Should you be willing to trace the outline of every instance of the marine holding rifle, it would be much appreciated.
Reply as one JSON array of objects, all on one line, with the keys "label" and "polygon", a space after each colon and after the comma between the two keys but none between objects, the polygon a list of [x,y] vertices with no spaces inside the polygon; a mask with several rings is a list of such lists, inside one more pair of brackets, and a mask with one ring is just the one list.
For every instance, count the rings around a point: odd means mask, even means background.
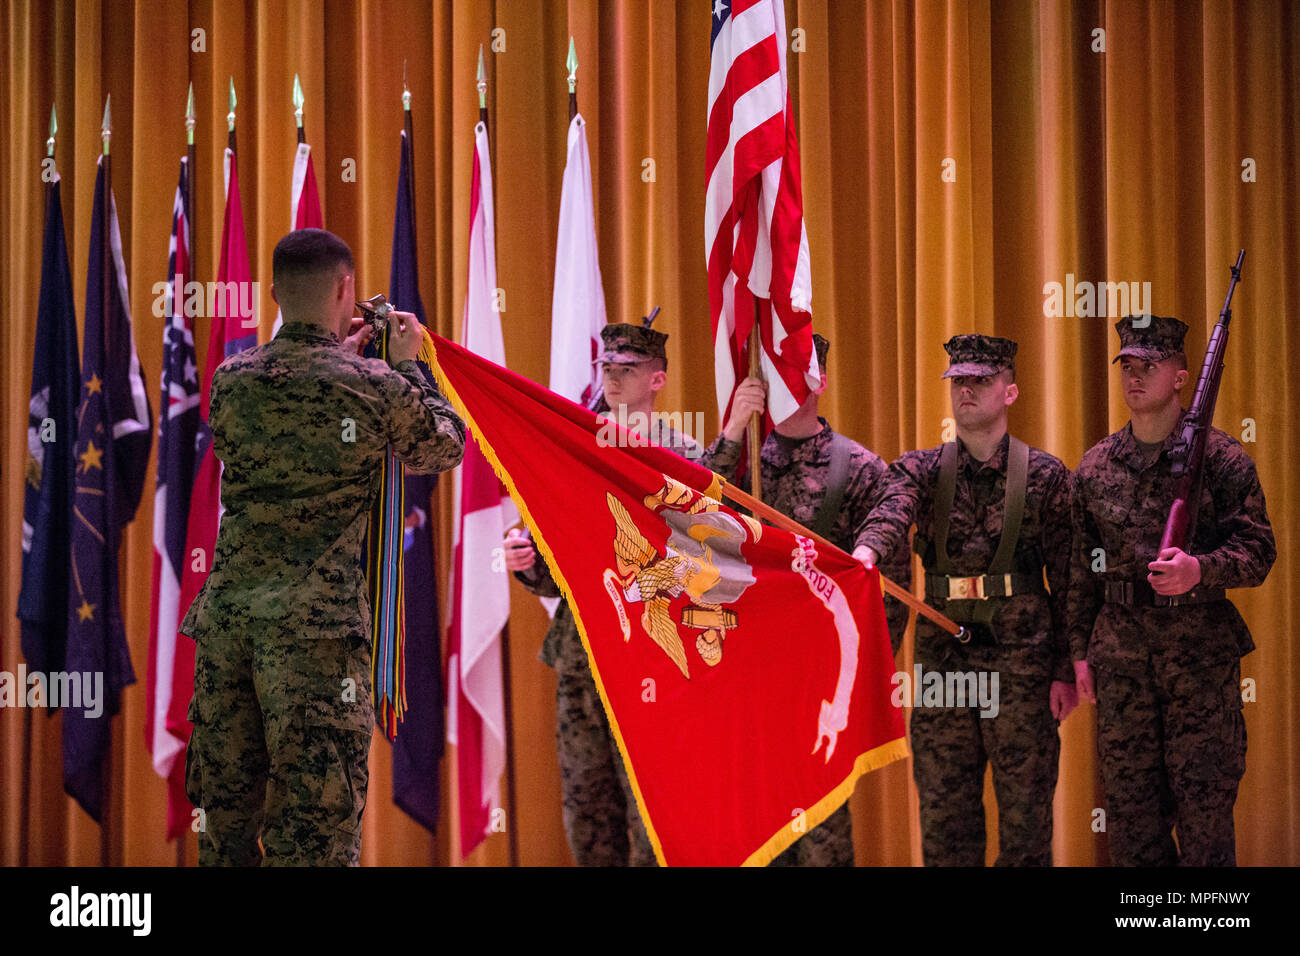
[{"label": "marine holding rifle", "polygon": [[[1112,861],[1120,865],[1235,865],[1233,806],[1244,769],[1246,742],[1240,683],[1240,658],[1255,647],[1247,626],[1225,594],[1225,589],[1261,585],[1276,557],[1276,548],[1254,463],[1235,439],[1210,426],[1230,311],[1227,304],[1211,341],[1192,409],[1184,413],[1179,397],[1188,377],[1184,340],[1187,326],[1175,318],[1148,316],[1118,321],[1120,376],[1131,421],[1084,454],[1077,471],[1073,506],[1074,548],[1069,606],[1070,640],[1081,694],[1097,700],[1100,763],[1108,813],[1106,822]],[[1185,496],[1192,527],[1174,543],[1162,535],[1173,502]]]},{"label": "marine holding rifle", "polygon": [[[924,864],[982,866],[985,858],[984,776],[990,762],[998,807],[999,865],[1051,865],[1052,803],[1061,751],[1057,724],[1076,706],[1077,696],[1066,637],[1065,596],[1070,554],[1070,472],[1061,461],[1008,435],[1008,410],[1018,396],[1014,367],[1015,341],[983,335],[958,335],[945,344],[957,440],[930,449],[907,452],[889,466],[879,501],[857,536],[855,556],[871,567],[906,541],[911,524],[917,525],[912,547],[924,560],[926,602],[965,626],[964,643],[922,617],[916,625],[915,661],[924,673],[944,673],[944,685],[958,692],[938,702],[916,689],[910,724],[914,776],[919,795]],[[973,685],[996,688],[991,707],[973,690]]]}]

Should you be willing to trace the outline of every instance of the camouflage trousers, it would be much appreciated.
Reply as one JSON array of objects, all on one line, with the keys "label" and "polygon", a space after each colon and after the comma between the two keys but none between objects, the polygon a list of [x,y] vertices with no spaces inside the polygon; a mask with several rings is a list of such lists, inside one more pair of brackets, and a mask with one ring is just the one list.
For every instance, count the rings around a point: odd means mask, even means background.
[{"label": "camouflage trousers", "polygon": [[999,671],[997,716],[982,717],[979,707],[916,706],[911,712],[910,729],[914,777],[919,794],[923,857],[926,866],[984,866],[987,831],[983,801],[985,769],[990,763],[998,811],[999,866],[1051,866],[1052,806],[1057,779],[1060,744],[1057,721],[1051,716],[1048,678]]},{"label": "camouflage trousers", "polygon": [[369,641],[358,637],[331,638],[216,636],[200,640],[196,645],[195,690],[189,716],[194,725],[186,756],[186,793],[195,807],[203,810],[204,829],[199,835],[199,865],[358,865],[360,856],[361,822],[368,786],[368,758],[373,726]]},{"label": "camouflage trousers", "polygon": [[[1234,662],[1194,671],[1151,667],[1141,676],[1099,669],[1097,674],[1098,744],[1103,784],[1108,810],[1107,826],[1112,862],[1128,866],[1235,866],[1234,807],[1238,786],[1245,769],[1246,733],[1240,687],[1240,662]],[[1170,832],[1176,827],[1178,844],[1176,849]]]},{"label": "camouflage trousers", "polygon": [[560,668],[557,672],[557,745],[561,775],[563,819],[566,835],[576,863],[580,866],[655,866],[656,861],[617,746],[609,726],[594,680],[588,668]]},{"label": "camouflage trousers", "polygon": [[855,861],[852,833],[852,822],[847,802],[818,825],[777,856],[769,866],[822,867],[852,867]]}]

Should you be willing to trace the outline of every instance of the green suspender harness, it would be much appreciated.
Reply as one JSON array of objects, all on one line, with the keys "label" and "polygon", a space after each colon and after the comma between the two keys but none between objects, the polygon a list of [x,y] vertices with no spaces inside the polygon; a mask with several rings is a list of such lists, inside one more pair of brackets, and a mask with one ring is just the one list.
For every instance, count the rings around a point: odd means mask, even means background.
[{"label": "green suspender harness", "polygon": [[812,530],[822,537],[829,538],[842,504],[848,483],[851,460],[850,441],[838,433],[833,433],[830,445],[830,460],[826,493],[811,526]]},{"label": "green suspender harness", "polygon": [[[926,567],[926,595],[944,602],[944,612],[956,622],[982,625],[990,629],[997,605],[992,599],[1027,593],[1045,591],[1040,570],[1038,575],[1012,572],[1013,560],[1024,514],[1028,472],[1029,446],[1010,435],[1004,497],[1004,519],[997,550],[985,575],[970,577],[954,576],[948,550],[948,538],[956,485],[958,454],[957,441],[945,443],[941,455],[939,478],[934,497],[934,569]],[[964,644],[970,640],[969,630],[965,639],[959,638]]]}]

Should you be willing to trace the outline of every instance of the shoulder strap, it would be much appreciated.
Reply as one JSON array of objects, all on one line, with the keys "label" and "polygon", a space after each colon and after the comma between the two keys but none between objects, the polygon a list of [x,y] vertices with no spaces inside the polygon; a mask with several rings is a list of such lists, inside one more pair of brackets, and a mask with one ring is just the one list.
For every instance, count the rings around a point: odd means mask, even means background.
[{"label": "shoulder strap", "polygon": [[934,496],[934,525],[935,573],[944,574],[950,573],[950,563],[947,545],[950,522],[955,493],[958,453],[957,438],[952,441],[944,444],[941,452],[939,477]]},{"label": "shoulder strap", "polygon": [[1029,450],[1027,444],[1010,435],[1004,496],[1004,511],[1003,524],[998,546],[989,568],[988,574],[1002,574],[1012,570],[1012,563],[1025,509]]},{"label": "shoulder strap", "polygon": [[851,461],[851,450],[849,440],[839,433],[833,433],[830,444],[830,461],[826,491],[811,529],[821,536],[828,537],[841,508],[847,486]]}]

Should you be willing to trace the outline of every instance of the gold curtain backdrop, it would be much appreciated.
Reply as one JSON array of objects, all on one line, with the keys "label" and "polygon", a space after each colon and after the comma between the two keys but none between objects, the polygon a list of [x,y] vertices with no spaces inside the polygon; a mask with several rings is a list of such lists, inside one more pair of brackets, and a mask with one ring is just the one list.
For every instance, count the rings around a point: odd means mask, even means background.
[{"label": "gold curtain backdrop", "polygon": [[[1150,282],[1150,310],[1189,322],[1188,358],[1197,369],[1238,248],[1248,249],[1216,424],[1239,438],[1253,420],[1255,440],[1244,445],[1258,465],[1280,549],[1265,585],[1233,595],[1259,645],[1242,663],[1256,698],[1245,705],[1250,749],[1236,814],[1241,864],[1300,863],[1300,674],[1293,511],[1297,503],[1297,308],[1288,297],[1299,287],[1300,5],[1281,0],[916,2],[788,0],[789,58],[812,266],[814,327],[832,340],[824,413],[834,426],[887,458],[939,442],[949,410],[941,344],[951,334],[976,330],[1017,339],[1021,396],[1010,416],[1013,432],[1075,466],[1086,449],[1128,419],[1112,367],[1114,318],[1045,315],[1047,282]],[[354,248],[359,293],[386,289],[395,199],[404,64],[413,99],[420,275],[426,311],[441,334],[458,337],[465,287],[477,48],[484,44],[494,162],[498,267],[508,365],[546,382],[555,240],[566,144],[568,36],[577,42],[579,106],[588,124],[601,265],[610,320],[634,320],[658,303],[671,361],[661,409],[703,413],[709,439],[717,431],[702,224],[709,32],[705,4],[614,0],[152,2],[7,0],[0,5],[0,237],[1,487],[0,668],[14,673],[21,660],[16,619],[27,423],[44,205],[40,169],[51,104],[60,116],[57,152],[79,325],[83,322],[91,198],[105,95],[112,94],[113,171],[138,349],[157,416],[164,324],[152,316],[153,283],[163,281],[188,82],[197,102],[196,279],[215,280],[224,199],[221,168],[229,78],[236,85],[241,185],[263,342],[271,332],[270,255],[290,225],[294,77],[298,72],[326,224]],[[113,728],[110,862],[168,866],[177,856],[165,839],[165,784],[152,770],[143,735],[151,589],[153,463],[145,497],[122,543],[122,604],[136,677]],[[535,659],[547,619],[538,601],[514,585],[510,637],[518,807],[506,808],[525,864],[568,864],[554,744],[554,675]],[[19,809],[31,808],[31,864],[98,864],[101,831],[61,790],[60,718],[36,714],[30,792],[22,781],[23,713],[0,710],[0,863],[20,862]],[[507,836],[495,835],[465,861],[454,848],[454,756],[443,761],[444,813],[438,834],[428,834],[392,805],[390,748],[376,737],[362,857],[366,864],[506,864]],[[1085,703],[1064,725],[1053,847],[1058,864],[1106,863],[1105,834],[1093,832],[1093,809],[1103,805],[1095,757],[1095,710]],[[859,864],[919,864],[921,846],[909,761],[865,777],[852,800]],[[450,549],[450,481],[437,493],[438,575],[444,601]],[[996,816],[989,787],[989,860],[996,856]],[[197,320],[196,345],[204,362],[209,322]],[[910,634],[898,666],[911,667]]]}]

